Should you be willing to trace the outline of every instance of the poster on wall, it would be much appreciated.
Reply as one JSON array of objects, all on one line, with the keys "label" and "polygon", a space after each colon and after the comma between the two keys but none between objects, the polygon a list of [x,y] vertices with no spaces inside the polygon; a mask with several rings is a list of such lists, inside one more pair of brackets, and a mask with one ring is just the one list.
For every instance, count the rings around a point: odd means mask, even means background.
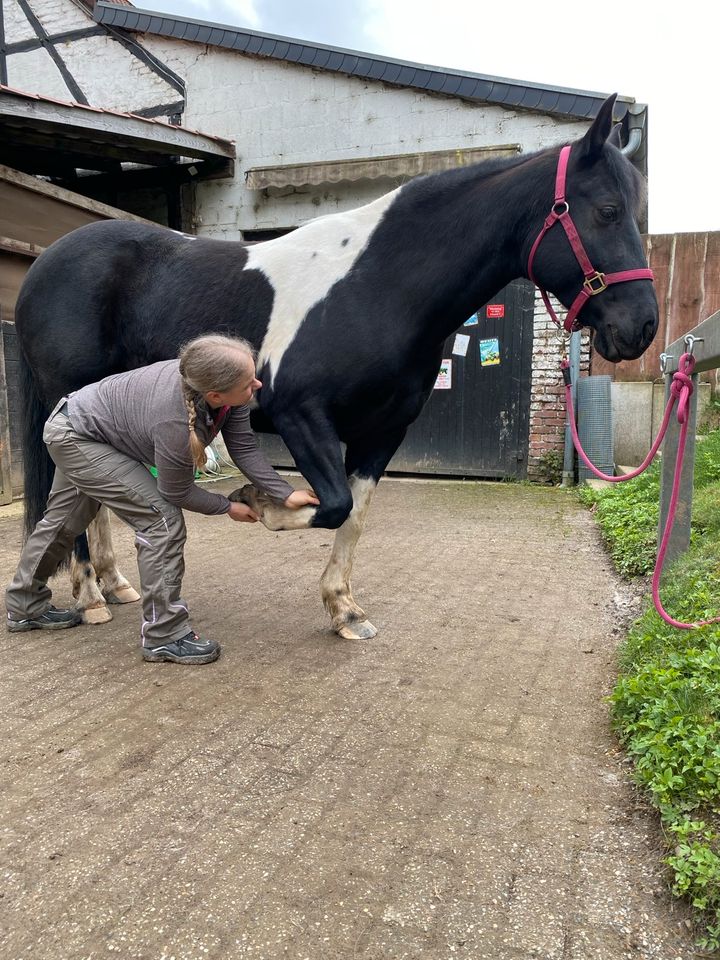
[{"label": "poster on wall", "polygon": [[451,389],[452,383],[452,359],[443,359],[440,366],[434,389]]},{"label": "poster on wall", "polygon": [[453,355],[457,355],[463,357],[467,356],[468,347],[470,340],[470,336],[458,333],[456,334],[452,350]]},{"label": "poster on wall", "polygon": [[486,307],[486,318],[503,318],[505,314],[505,308],[504,304],[500,303],[498,304],[488,304]]},{"label": "poster on wall", "polygon": [[470,317],[470,318],[465,321],[463,325],[466,327],[478,325],[478,321],[479,323],[477,312]]},{"label": "poster on wall", "polygon": [[481,366],[498,365],[500,364],[499,342],[497,338],[482,340],[479,342]]}]

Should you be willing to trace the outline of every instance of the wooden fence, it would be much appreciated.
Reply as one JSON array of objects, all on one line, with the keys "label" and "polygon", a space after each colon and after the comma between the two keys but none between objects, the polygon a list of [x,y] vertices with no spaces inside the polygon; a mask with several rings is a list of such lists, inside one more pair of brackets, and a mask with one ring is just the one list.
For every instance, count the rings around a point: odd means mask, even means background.
[{"label": "wooden fence", "polygon": [[[651,234],[644,237],[649,265],[654,272],[660,317],[660,325],[656,338],[644,355],[637,360],[610,364],[593,351],[592,374],[607,374],[617,381],[651,381],[661,377],[659,360],[660,354],[683,334],[720,309],[720,232],[706,233]],[[703,374],[702,379],[714,380],[716,386],[720,384],[716,371]]]}]

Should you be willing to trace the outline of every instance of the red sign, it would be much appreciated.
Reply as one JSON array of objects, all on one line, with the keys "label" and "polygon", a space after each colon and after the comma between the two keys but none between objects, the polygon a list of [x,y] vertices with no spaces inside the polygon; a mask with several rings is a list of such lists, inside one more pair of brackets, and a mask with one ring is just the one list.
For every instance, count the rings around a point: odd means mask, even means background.
[{"label": "red sign", "polygon": [[504,304],[489,304],[486,308],[486,318],[500,318],[504,317]]}]

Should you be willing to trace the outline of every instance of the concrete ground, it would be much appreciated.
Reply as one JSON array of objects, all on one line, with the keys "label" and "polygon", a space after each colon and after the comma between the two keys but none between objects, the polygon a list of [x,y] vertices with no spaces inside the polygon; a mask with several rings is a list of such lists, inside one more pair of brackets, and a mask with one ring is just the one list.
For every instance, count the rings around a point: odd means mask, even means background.
[{"label": "concrete ground", "polygon": [[[635,793],[610,727],[604,696],[611,690],[622,603],[590,516],[562,491],[511,485],[385,481],[379,488],[355,566],[356,597],[381,631],[374,642],[341,642],[330,633],[316,586],[332,539],[327,531],[272,534],[262,527],[190,515],[185,593],[198,631],[223,642],[222,659],[203,668],[143,664],[138,651],[139,605],[118,608],[110,625],[6,637],[0,683],[0,957],[4,960],[92,958],[306,960],[484,960],[682,960],[695,956],[684,913],[666,891],[656,819]],[[0,523],[0,559],[4,581],[11,577],[20,547],[20,524],[10,508]],[[137,585],[131,536],[116,524],[116,545],[122,568]],[[57,605],[71,601],[65,577],[54,585]]]}]

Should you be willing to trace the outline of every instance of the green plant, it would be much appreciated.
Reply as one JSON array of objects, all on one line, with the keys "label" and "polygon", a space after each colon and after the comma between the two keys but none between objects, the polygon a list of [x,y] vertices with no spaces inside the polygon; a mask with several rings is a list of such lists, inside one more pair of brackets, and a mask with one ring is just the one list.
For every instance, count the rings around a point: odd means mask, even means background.
[{"label": "green plant", "polygon": [[543,481],[550,484],[556,485],[560,483],[562,479],[562,475],[564,459],[563,455],[560,451],[550,450],[542,454],[538,459],[538,477]]},{"label": "green plant", "polygon": [[[708,950],[720,950],[720,624],[692,631],[678,631],[663,622],[648,599],[645,612],[631,628],[619,651],[619,676],[610,701],[614,725],[633,762],[635,777],[660,813],[671,847],[665,862],[672,871],[672,892],[689,899],[704,931],[697,942]],[[715,431],[698,443],[694,479],[693,525],[690,549],[665,572],[661,592],[665,608],[681,621],[693,622],[717,615],[720,608],[720,431]],[[648,572],[654,564],[659,496],[659,474],[656,466],[641,478],[606,490],[581,492],[581,500],[593,510],[617,567],[625,576]]]}]

